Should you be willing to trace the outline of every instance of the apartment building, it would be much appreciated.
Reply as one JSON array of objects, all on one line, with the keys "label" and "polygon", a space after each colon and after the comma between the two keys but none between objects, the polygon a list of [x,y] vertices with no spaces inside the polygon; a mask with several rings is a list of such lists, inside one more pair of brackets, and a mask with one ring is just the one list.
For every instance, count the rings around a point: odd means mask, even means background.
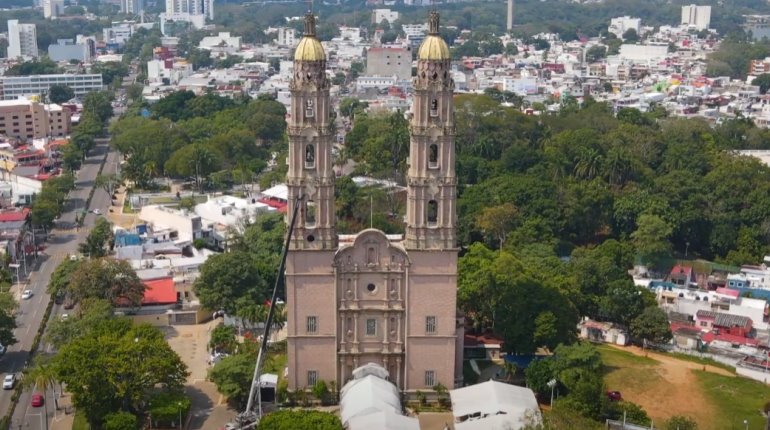
[{"label": "apartment building", "polygon": [[7,56],[14,59],[19,57],[26,58],[38,58],[38,51],[36,29],[35,24],[25,24],[21,23],[17,20],[7,20],[8,34],[8,41]]},{"label": "apartment building", "polygon": [[73,89],[76,96],[81,97],[90,92],[95,91],[100,91],[103,87],[102,78],[102,74],[51,74],[47,75],[13,76],[11,77],[4,76],[0,78],[0,99],[5,100],[12,100],[27,96],[36,96],[47,94],[51,85],[59,84],[66,85]]},{"label": "apartment building", "polygon": [[2,100],[0,104],[0,134],[21,139],[32,139],[46,137],[64,136],[69,134],[71,126],[70,111],[55,104],[43,104],[29,100]]}]

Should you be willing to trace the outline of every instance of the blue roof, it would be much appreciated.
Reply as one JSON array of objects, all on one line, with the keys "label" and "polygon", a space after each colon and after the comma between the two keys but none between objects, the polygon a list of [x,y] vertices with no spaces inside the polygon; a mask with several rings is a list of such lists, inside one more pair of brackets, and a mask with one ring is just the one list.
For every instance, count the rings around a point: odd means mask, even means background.
[{"label": "blue roof", "polygon": [[142,245],[142,241],[139,235],[135,234],[123,234],[115,236],[115,245],[118,247],[138,245]]}]

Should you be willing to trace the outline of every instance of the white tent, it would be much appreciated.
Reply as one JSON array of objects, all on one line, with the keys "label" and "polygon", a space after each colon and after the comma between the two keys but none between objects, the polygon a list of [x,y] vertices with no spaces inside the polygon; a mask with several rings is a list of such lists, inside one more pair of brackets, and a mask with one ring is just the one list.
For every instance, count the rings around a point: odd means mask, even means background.
[{"label": "white tent", "polygon": [[379,378],[373,375],[368,375],[363,378],[351,380],[342,389],[340,395],[340,413],[343,426],[345,426],[351,418],[368,414],[385,411],[400,414],[402,410],[399,393],[396,387],[388,381]]},{"label": "white tent", "polygon": [[379,365],[375,363],[368,363],[364,365],[357,368],[352,372],[354,379],[360,379],[368,375],[373,375],[379,377],[377,378],[385,379],[389,378],[389,373],[386,369]]},{"label": "white tent", "polygon": [[408,417],[392,412],[382,411],[364,415],[360,415],[352,418],[347,422],[347,430],[420,430],[419,420],[413,417]]},{"label": "white tent", "polygon": [[532,390],[491,380],[486,382],[450,391],[450,395],[456,430],[497,429],[506,429],[516,430],[528,425],[541,423],[540,414],[537,401]]}]

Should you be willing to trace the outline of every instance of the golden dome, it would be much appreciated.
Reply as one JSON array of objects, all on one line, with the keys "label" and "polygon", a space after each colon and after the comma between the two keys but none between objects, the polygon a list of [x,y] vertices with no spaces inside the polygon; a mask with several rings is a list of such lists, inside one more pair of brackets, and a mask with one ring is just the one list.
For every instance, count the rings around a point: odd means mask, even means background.
[{"label": "golden dome", "polygon": [[323,47],[320,41],[313,36],[304,36],[300,41],[295,51],[294,60],[297,61],[321,61],[326,59]]},{"label": "golden dome", "polygon": [[434,10],[429,13],[429,30],[428,35],[424,40],[419,48],[417,56],[418,60],[450,60],[451,58],[448,46],[444,40],[439,35],[439,13]]},{"label": "golden dome", "polygon": [[437,35],[428,35],[421,44],[418,51],[417,58],[420,60],[447,60],[451,59],[449,49],[444,39]]}]

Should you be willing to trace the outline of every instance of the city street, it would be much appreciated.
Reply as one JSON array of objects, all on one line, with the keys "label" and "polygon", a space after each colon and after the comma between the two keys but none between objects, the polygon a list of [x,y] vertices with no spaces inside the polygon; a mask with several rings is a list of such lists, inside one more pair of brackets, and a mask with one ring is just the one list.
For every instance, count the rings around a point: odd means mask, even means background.
[{"label": "city street", "polygon": [[[0,370],[4,373],[17,373],[23,370],[33,341],[50,298],[45,291],[51,275],[60,262],[69,255],[77,253],[77,245],[84,240],[90,227],[94,225],[97,215],[92,213],[92,209],[98,209],[103,213],[109,210],[110,198],[104,190],[96,189],[83,226],[78,232],[74,227],[76,216],[84,210],[84,206],[104,158],[105,154],[109,151],[103,173],[114,173],[117,166],[118,154],[109,150],[108,139],[97,139],[96,146],[77,174],[76,187],[69,195],[64,211],[47,243],[46,249],[38,255],[37,261],[32,260],[28,261],[30,275],[24,288],[32,290],[33,294],[29,300],[20,300],[19,313],[17,320],[18,327],[15,333],[18,343],[10,347],[5,355],[0,361]],[[30,406],[30,398],[33,391],[28,390],[23,393],[15,410],[12,422],[14,428],[37,429],[43,430],[48,428],[42,417],[45,408],[34,408]],[[0,410],[4,415],[9,408],[12,391],[3,391],[0,395]],[[48,406],[49,419],[54,416],[55,411],[52,393],[48,391],[45,402]],[[55,305],[50,318],[57,318],[62,312],[61,306]],[[41,344],[40,348],[44,350],[47,345]]]}]

